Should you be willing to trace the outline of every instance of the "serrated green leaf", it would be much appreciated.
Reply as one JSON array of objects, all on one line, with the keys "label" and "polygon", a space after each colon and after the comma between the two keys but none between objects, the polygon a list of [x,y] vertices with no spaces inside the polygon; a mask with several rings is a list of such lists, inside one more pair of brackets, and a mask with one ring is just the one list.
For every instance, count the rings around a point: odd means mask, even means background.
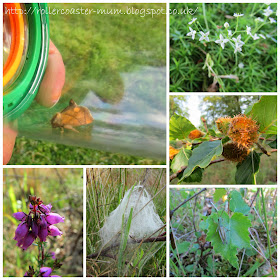
[{"label": "serrated green leaf", "polygon": [[220,156],[222,153],[223,149],[221,140],[217,140],[219,141],[213,141],[205,142],[201,144],[196,148],[194,149],[190,158],[189,159],[188,167],[185,170],[182,177],[179,182],[183,181],[186,178],[194,171],[196,167],[204,168],[208,166],[213,158],[213,157]]},{"label": "serrated green leaf", "polygon": [[235,176],[235,180],[237,184],[254,184],[254,175],[259,171],[260,155],[254,151],[253,150],[246,158],[243,162],[237,164],[237,168]]},{"label": "serrated green leaf", "polygon": [[259,125],[259,130],[261,133],[268,134],[277,134],[277,96],[262,96],[260,100],[256,103],[253,105],[252,109],[248,115],[252,117],[255,121],[256,120]]},{"label": "serrated green leaf", "polygon": [[178,244],[177,242],[177,246],[178,254],[181,254],[188,251],[190,246],[190,242],[185,241],[183,242]]},{"label": "serrated green leaf", "polygon": [[215,192],[213,196],[213,199],[215,203],[219,201],[223,196],[227,194],[227,190],[226,192],[225,188],[217,188],[216,187]]},{"label": "serrated green leaf", "polygon": [[172,161],[171,166],[172,171],[175,172],[179,171],[183,166],[187,166],[188,164],[189,159],[192,153],[192,151],[188,149],[184,148],[183,147],[177,155],[176,155]]},{"label": "serrated green leaf", "polygon": [[178,139],[181,140],[186,139],[189,134],[191,131],[196,129],[196,128],[189,120],[184,117],[175,114],[171,117],[169,127],[169,134],[170,140],[174,140]]},{"label": "serrated green leaf", "polygon": [[[208,218],[210,225],[209,224],[206,240],[211,242],[212,245],[216,254],[220,254],[226,260],[230,262],[230,264],[236,268],[238,268],[237,248],[238,249],[250,248],[250,240],[248,228],[251,226],[251,222],[247,217],[240,213],[234,213],[231,218],[225,212],[219,211],[220,212],[211,214]],[[222,240],[219,232],[219,228],[223,228],[225,236],[225,240]]]},{"label": "serrated green leaf", "polygon": [[235,190],[231,192],[230,197],[230,210],[233,212],[237,212],[242,213],[245,215],[249,213],[250,209],[250,207],[246,204],[241,195],[238,191]]}]

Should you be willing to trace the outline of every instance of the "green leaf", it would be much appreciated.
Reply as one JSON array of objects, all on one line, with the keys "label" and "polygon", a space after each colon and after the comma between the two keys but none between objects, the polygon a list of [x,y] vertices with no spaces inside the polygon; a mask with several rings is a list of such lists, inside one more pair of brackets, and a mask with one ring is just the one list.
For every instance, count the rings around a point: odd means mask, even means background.
[{"label": "green leaf", "polygon": [[[201,182],[202,179],[203,169],[202,169],[198,167],[192,172],[192,174],[181,181],[177,184],[192,183],[197,182]],[[182,176],[181,174],[181,177],[177,177],[180,179]]]},{"label": "green leaf", "polygon": [[277,139],[275,139],[275,140],[267,144],[273,149],[277,149]]},{"label": "green leaf", "polygon": [[237,191],[235,190],[231,192],[230,197],[230,210],[233,212],[237,212],[241,213],[245,215],[249,213],[250,209],[250,208],[245,202],[242,197],[242,195]]},{"label": "green leaf", "polygon": [[[218,211],[220,212],[211,214],[208,218],[210,224],[208,230],[206,240],[210,241],[216,254],[219,254],[233,266],[238,269],[237,249],[250,248],[250,240],[248,228],[251,226],[251,222],[247,217],[240,213],[234,213],[231,218],[230,218],[226,212]],[[219,228],[222,228],[224,232],[225,238],[224,240],[221,239],[219,231]]]},{"label": "green leaf", "polygon": [[178,244],[177,242],[177,246],[178,254],[180,254],[184,253],[188,251],[190,246],[190,242],[185,241],[183,242]]},{"label": "green leaf", "polygon": [[191,131],[196,129],[196,128],[189,120],[184,117],[175,114],[171,117],[169,126],[170,136],[170,140],[174,140],[178,139],[181,140],[186,139],[189,134]]},{"label": "green leaf", "polygon": [[277,96],[262,96],[260,100],[256,103],[254,105],[251,110],[249,114],[254,120],[256,120],[260,127],[259,126],[259,130],[261,133],[270,134],[277,134]]},{"label": "green leaf", "polygon": [[217,140],[219,141],[214,141],[204,142],[194,149],[192,153],[192,156],[190,157],[188,166],[185,170],[182,177],[179,182],[183,181],[186,177],[190,176],[190,174],[194,171],[196,167],[204,168],[208,166],[213,158],[222,154],[223,149],[221,140]]},{"label": "green leaf", "polygon": [[188,164],[189,159],[192,153],[192,151],[188,149],[184,148],[183,147],[177,155],[176,155],[172,161],[171,166],[172,171],[175,172],[179,171],[183,166],[187,166]]},{"label": "green leaf", "polygon": [[213,199],[215,203],[219,201],[223,196],[227,194],[227,190],[226,192],[225,188],[216,188],[215,191],[213,198]]},{"label": "green leaf", "polygon": [[236,172],[235,176],[235,180],[237,184],[253,184],[255,183],[254,179],[254,175],[259,171],[260,155],[254,151],[253,150],[246,158],[243,162],[239,163],[238,163]]},{"label": "green leaf", "polygon": [[244,277],[253,277],[255,272],[261,265],[265,263],[265,262],[258,263],[260,262],[256,261],[256,263],[248,270],[246,272],[243,276]]}]

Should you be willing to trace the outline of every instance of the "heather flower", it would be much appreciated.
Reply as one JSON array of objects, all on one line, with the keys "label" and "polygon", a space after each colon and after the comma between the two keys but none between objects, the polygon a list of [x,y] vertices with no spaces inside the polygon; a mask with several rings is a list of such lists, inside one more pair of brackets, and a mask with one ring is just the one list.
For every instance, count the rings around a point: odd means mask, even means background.
[{"label": "heather flower", "polygon": [[269,17],[273,12],[273,11],[270,7],[269,5],[264,11],[263,15]]},{"label": "heather flower", "polygon": [[189,28],[190,32],[186,34],[188,35],[186,36],[192,36],[192,40],[196,39],[195,38],[196,31],[194,30],[190,27]]},{"label": "heather flower", "polygon": [[52,204],[44,205],[40,199],[35,196],[30,196],[29,199],[30,203],[29,206],[30,212],[27,214],[23,212],[18,212],[13,214],[13,217],[21,222],[16,229],[14,238],[17,242],[17,246],[25,250],[32,244],[37,237],[39,238],[41,242],[45,242],[48,235],[53,236],[59,236],[63,234],[57,227],[51,226],[58,223],[64,222],[64,218],[58,214],[51,212]]},{"label": "heather flower", "polygon": [[225,22],[224,25],[225,28],[228,28],[230,26],[228,22]]},{"label": "heather flower", "polygon": [[215,41],[215,43],[220,44],[222,48],[223,50],[226,42],[227,43],[229,40],[230,39],[224,39],[221,33],[220,35],[220,39]]},{"label": "heather flower", "polygon": [[188,24],[190,25],[196,21],[197,19],[198,18],[193,18]]},{"label": "heather flower", "polygon": [[43,277],[60,277],[62,276],[55,275],[51,275],[52,271],[53,270],[49,267],[41,267],[40,270],[40,276]]},{"label": "heather flower", "polygon": [[234,15],[232,16],[236,17],[240,17],[244,16],[244,14],[238,13],[234,13]]},{"label": "heather flower", "polygon": [[269,17],[270,23],[273,24],[271,23],[276,23],[276,20],[273,18]]},{"label": "heather flower", "polygon": [[209,37],[208,37],[210,32],[209,31],[205,33],[201,31],[200,32],[201,36],[199,40],[200,41],[204,40],[209,41]]}]

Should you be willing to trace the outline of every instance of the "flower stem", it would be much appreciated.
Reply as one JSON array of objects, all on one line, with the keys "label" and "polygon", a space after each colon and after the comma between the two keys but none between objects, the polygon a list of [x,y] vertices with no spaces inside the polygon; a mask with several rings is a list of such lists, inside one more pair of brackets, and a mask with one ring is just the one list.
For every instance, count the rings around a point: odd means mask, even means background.
[{"label": "flower stem", "polygon": [[270,264],[273,275],[273,277],[275,277],[273,265],[272,267],[272,257],[270,243],[269,232],[267,218],[265,203],[264,195],[263,190],[263,188],[261,188],[262,199],[263,209],[264,216],[265,220],[265,224],[267,233],[267,241],[269,253],[270,260]]},{"label": "flower stem", "polygon": [[207,31],[209,31],[209,30],[206,14],[205,3],[202,4],[203,10],[203,14],[206,27]]}]

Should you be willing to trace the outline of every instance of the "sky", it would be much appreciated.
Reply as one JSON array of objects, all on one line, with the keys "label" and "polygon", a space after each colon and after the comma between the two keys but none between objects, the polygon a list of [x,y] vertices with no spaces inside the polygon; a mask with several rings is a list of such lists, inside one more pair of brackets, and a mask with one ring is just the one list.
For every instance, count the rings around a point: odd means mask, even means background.
[{"label": "sky", "polygon": [[188,108],[189,118],[193,125],[197,127],[200,125],[201,121],[200,122],[201,112],[199,106],[201,98],[202,97],[195,94],[192,95],[189,95],[187,101],[186,107]]}]

